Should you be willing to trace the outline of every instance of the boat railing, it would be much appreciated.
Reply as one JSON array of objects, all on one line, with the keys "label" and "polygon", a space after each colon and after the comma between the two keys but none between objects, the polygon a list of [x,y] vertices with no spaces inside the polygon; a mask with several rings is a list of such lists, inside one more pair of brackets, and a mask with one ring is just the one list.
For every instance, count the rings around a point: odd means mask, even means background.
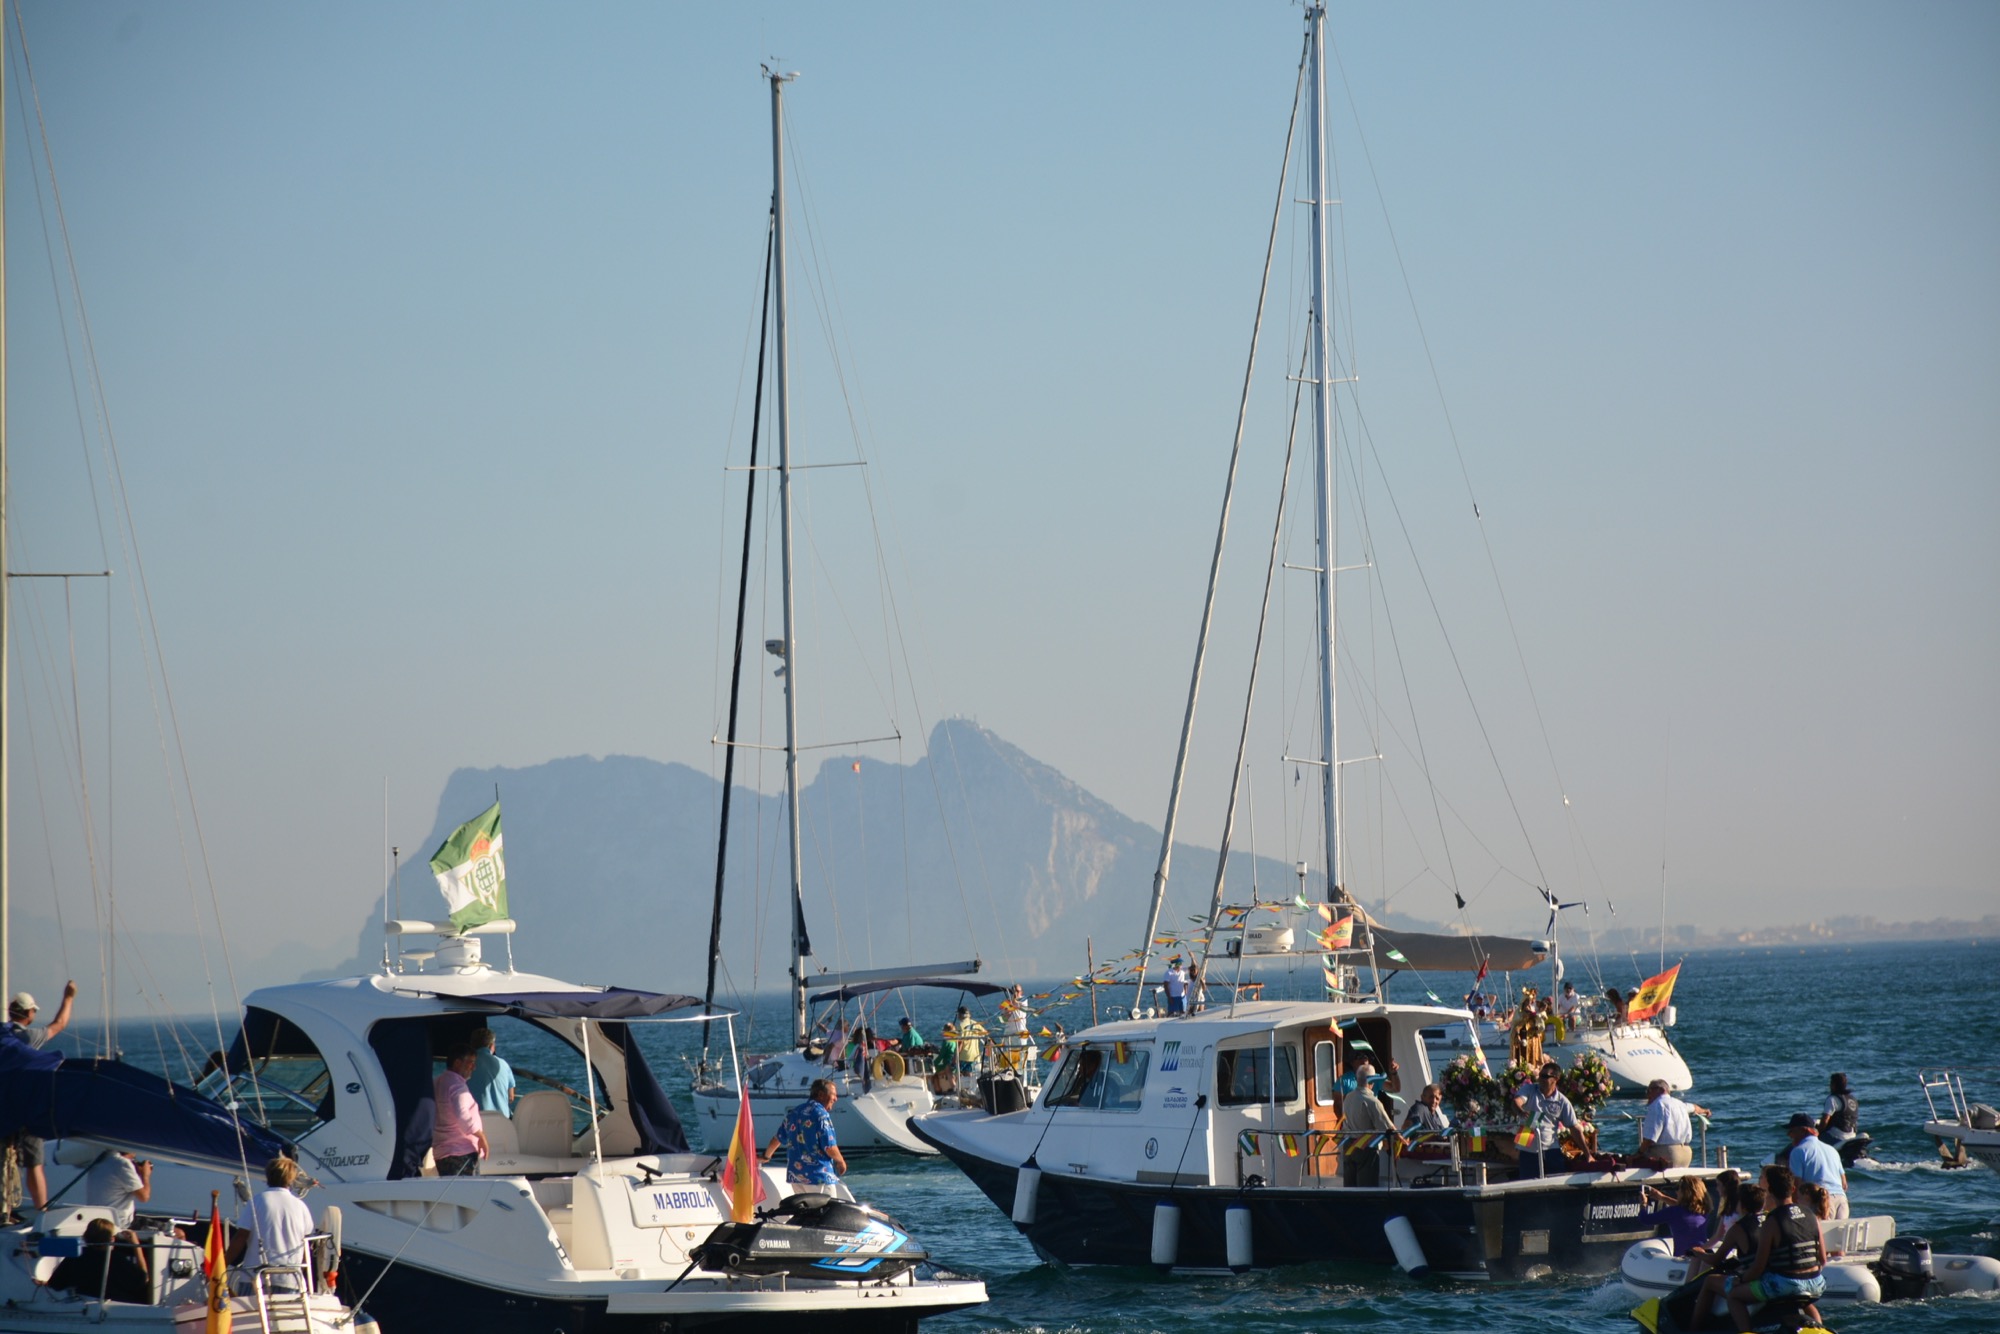
[{"label": "boat railing", "polygon": [[[1944,1067],[1920,1070],[1917,1075],[1933,1122],[1950,1122],[1970,1127],[1972,1101],[1965,1092],[1964,1080],[1967,1075],[1975,1076],[1975,1087],[2000,1086],[2000,1067]],[[1941,1115],[1938,1104],[1940,1099],[1944,1102],[1946,1115]]]},{"label": "boat railing", "polygon": [[1239,1181],[1248,1181],[1253,1173],[1277,1184],[1292,1179],[1295,1184],[1335,1189],[1346,1188],[1344,1168],[1356,1157],[1375,1154],[1380,1164],[1377,1184],[1390,1190],[1410,1188],[1420,1180],[1433,1184],[1440,1180],[1461,1186],[1487,1184],[1490,1163],[1463,1153],[1460,1134],[1453,1131],[1390,1131],[1337,1128],[1291,1131],[1241,1130],[1237,1140]]}]

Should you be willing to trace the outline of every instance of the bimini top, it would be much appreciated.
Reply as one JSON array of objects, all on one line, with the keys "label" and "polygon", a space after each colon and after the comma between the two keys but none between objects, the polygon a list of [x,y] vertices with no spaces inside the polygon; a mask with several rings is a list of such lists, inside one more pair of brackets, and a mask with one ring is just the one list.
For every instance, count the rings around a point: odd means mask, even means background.
[{"label": "bimini top", "polygon": [[[612,987],[597,989],[580,989],[483,992],[471,995],[460,991],[447,992],[451,999],[519,1017],[578,1018],[607,1021],[644,1019],[704,1004],[699,998],[680,994],[653,993],[626,988]],[[436,995],[440,993],[400,986],[395,989],[399,994]]]},{"label": "bimini top", "polygon": [[910,987],[924,987],[958,991],[977,996],[984,996],[1004,992],[1009,988],[1000,984],[941,977],[933,978],[916,977],[857,983],[812,995],[809,999],[813,1005],[832,1000],[846,1000],[865,995]]},{"label": "bimini top", "polygon": [[1212,1041],[1316,1024],[1334,1026],[1377,1015],[1411,1016],[1423,1025],[1468,1020],[1466,1010],[1366,1000],[1331,1000],[1323,1001],[1248,1001],[1230,1005],[1214,1005],[1192,1014],[1109,1021],[1069,1035],[1067,1045],[1141,1040],[1158,1035]]}]

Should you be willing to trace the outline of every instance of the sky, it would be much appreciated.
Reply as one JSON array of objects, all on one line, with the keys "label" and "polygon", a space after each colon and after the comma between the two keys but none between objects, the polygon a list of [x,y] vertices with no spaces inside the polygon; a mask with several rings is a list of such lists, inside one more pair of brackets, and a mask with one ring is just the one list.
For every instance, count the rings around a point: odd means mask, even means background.
[{"label": "sky", "polygon": [[[27,3],[35,123],[16,50],[7,96],[10,563],[18,570],[116,570],[111,581],[15,582],[21,656],[13,734],[15,871],[23,911],[87,918],[93,878],[141,933],[219,914],[237,951],[312,966],[342,957],[386,877],[386,846],[424,839],[451,771],[619,752],[719,770],[721,589],[733,580],[771,160],[766,60],[801,75],[786,91],[794,170],[794,420],[801,459],[867,466],[812,474],[800,532],[833,584],[845,540],[878,524],[918,708],[894,707],[905,761],[937,718],[966,715],[1149,824],[1163,816],[1299,55],[1301,10],[1285,3],[921,5]],[[2000,438],[1993,367],[2000,362],[2000,11],[1982,4],[1437,5],[1334,8],[1343,331],[1357,357],[1368,469],[1394,482],[1395,506],[1369,510],[1377,541],[1408,524],[1430,588],[1381,563],[1406,657],[1390,664],[1385,619],[1349,643],[1407,690],[1447,701],[1421,735],[1430,777],[1385,802],[1378,824],[1499,826],[1488,867],[1455,828],[1411,870],[1353,840],[1362,894],[1444,921],[1452,882],[1500,929],[1530,929],[1524,879],[1678,921],[1764,925],[1860,911],[1900,920],[1992,911],[2000,792]],[[1299,210],[1286,208],[1260,385],[1228,588],[1255,597],[1282,439],[1285,348],[1296,347]],[[1215,842],[1255,601],[1220,620],[1182,837]],[[1296,675],[1277,673],[1260,852],[1316,856],[1277,775],[1301,745]],[[171,713],[100,665],[136,599],[151,607],[171,684]],[[824,652],[816,730],[831,743],[872,736],[868,678]],[[84,870],[42,846],[80,818],[83,772],[104,848]],[[180,765],[200,820],[177,829],[139,793]],[[144,561],[112,538],[107,429]],[[854,603],[812,593],[802,623],[835,640]],[[1279,640],[1297,648],[1308,603],[1289,575]],[[1418,644],[1434,603],[1452,639]]]}]

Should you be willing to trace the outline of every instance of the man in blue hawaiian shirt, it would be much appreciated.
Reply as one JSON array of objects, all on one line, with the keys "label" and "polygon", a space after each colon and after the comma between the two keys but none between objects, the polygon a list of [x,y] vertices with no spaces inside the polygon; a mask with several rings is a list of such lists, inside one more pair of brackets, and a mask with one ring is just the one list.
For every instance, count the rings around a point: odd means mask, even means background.
[{"label": "man in blue hawaiian shirt", "polygon": [[833,1081],[817,1078],[810,1087],[808,1099],[790,1110],[765,1151],[766,1160],[775,1158],[781,1146],[786,1154],[788,1182],[795,1185],[835,1184],[848,1168],[837,1143],[831,1110],[838,1096]]}]

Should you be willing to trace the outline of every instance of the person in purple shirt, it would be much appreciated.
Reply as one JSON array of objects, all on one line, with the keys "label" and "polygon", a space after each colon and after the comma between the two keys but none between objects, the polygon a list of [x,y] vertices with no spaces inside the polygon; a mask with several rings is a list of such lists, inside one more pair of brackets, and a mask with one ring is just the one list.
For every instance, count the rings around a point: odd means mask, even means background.
[{"label": "person in purple shirt", "polygon": [[1707,1189],[1703,1181],[1696,1177],[1685,1177],[1679,1183],[1677,1193],[1673,1195],[1650,1186],[1645,1187],[1646,1195],[1669,1206],[1657,1214],[1656,1221],[1666,1227],[1675,1257],[1686,1256],[1692,1249],[1702,1246],[1707,1239],[1709,1226]]},{"label": "person in purple shirt", "polygon": [[437,1172],[440,1177],[470,1174],[476,1171],[478,1161],[487,1155],[488,1145],[480,1111],[467,1082],[477,1062],[476,1048],[461,1042],[446,1052],[446,1069],[434,1081],[436,1116],[432,1147]]}]

